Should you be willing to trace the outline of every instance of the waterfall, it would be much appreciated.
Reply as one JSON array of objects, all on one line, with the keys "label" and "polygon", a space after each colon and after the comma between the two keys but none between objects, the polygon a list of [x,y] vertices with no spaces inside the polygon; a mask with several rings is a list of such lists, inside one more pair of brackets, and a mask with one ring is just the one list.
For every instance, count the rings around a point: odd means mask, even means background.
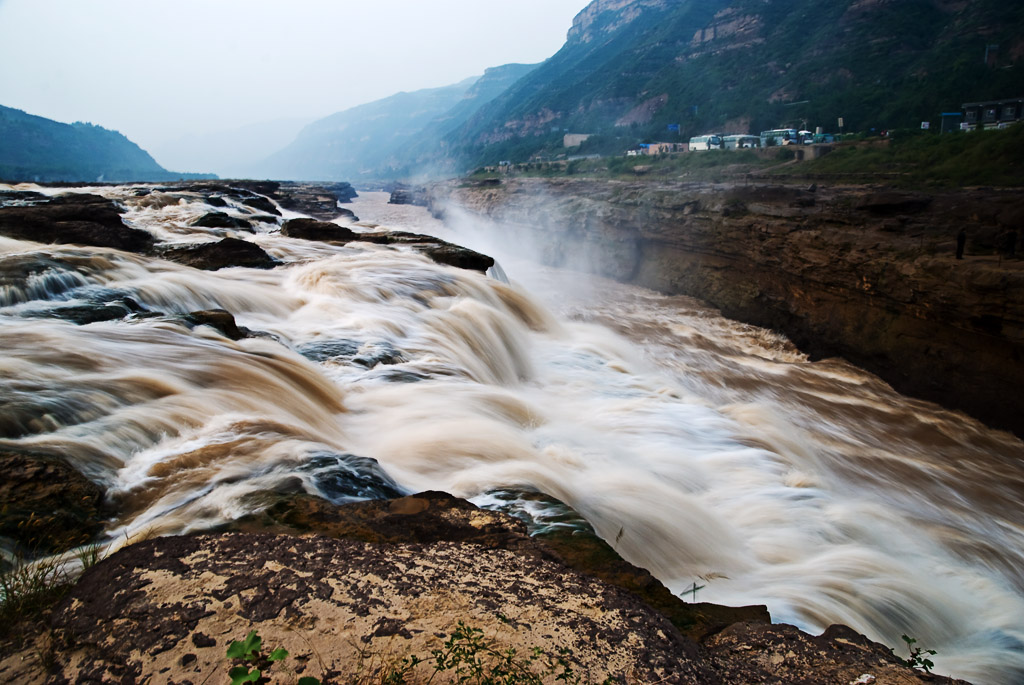
[{"label": "waterfall", "polygon": [[[490,506],[498,492],[543,492],[571,506],[629,561],[648,569],[678,594],[697,582],[701,600],[730,604],[766,603],[775,619],[815,631],[840,622],[893,647],[905,633],[934,650],[937,671],[981,682],[1017,682],[1024,677],[1024,446],[1018,439],[931,404],[899,396],[880,380],[838,359],[811,362],[779,335],[724,319],[696,301],[531,265],[496,253],[509,282],[436,263],[407,247],[354,242],[341,246],[282,237],[269,224],[250,234],[230,233],[255,242],[285,264],[271,270],[233,268],[209,272],[114,250],[0,239],[0,397],[0,448],[55,455],[106,488],[118,514],[104,531],[109,541],[206,529],[265,507],[280,493],[309,492],[337,501],[439,488]],[[212,240],[224,235],[189,224],[210,208],[198,197],[106,187],[93,189],[127,206],[126,221],[168,243]],[[355,213],[387,227],[422,232],[448,231],[418,207],[386,205],[380,193],[359,197]],[[138,306],[122,318],[78,325],[60,317],[61,308],[126,299]],[[225,308],[251,334],[237,341],[187,319],[190,311]]]}]

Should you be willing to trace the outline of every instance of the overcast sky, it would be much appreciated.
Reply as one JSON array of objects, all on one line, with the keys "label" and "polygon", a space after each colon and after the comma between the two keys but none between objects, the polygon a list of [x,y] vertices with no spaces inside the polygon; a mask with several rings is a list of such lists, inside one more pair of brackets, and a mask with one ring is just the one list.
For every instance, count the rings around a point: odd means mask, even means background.
[{"label": "overcast sky", "polygon": [[63,122],[86,121],[120,131],[146,149],[193,133],[212,132],[283,118],[317,118],[399,92],[451,84],[500,64],[539,62],[554,54],[562,45],[573,18],[591,0],[130,0],[0,0],[0,103]]}]

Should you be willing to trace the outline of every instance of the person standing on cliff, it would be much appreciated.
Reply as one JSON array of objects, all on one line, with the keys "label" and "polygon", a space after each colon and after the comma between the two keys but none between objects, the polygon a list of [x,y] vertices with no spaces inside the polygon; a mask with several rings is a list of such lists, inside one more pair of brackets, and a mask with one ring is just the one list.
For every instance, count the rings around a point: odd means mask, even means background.
[{"label": "person standing on cliff", "polygon": [[956,259],[962,260],[966,241],[966,228],[961,228],[957,235]]}]

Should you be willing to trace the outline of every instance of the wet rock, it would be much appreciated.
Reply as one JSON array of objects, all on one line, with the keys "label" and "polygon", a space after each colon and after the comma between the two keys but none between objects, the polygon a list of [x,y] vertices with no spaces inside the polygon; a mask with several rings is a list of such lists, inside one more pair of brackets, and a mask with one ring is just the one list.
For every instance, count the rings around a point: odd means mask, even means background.
[{"label": "wet rock", "polygon": [[865,674],[872,676],[871,682],[899,685],[916,685],[923,682],[967,685],[965,681],[917,672],[900,664],[887,647],[869,640],[846,626],[832,625],[821,636],[811,636],[790,625],[781,624],[775,625],[737,623],[709,637],[702,645],[716,674],[726,683],[833,683],[845,685],[856,682]]},{"label": "wet rock", "polygon": [[266,223],[277,224],[280,220],[280,216],[266,215],[251,215],[248,220],[251,222],[261,222]]},{"label": "wet rock", "polygon": [[320,362],[336,359],[349,359],[357,354],[359,347],[359,343],[351,340],[329,340],[312,342],[299,346],[296,351],[311,361]]},{"label": "wet rock", "polygon": [[334,505],[352,501],[389,499],[401,497],[407,494],[384,470],[375,459],[355,455],[326,452],[312,455],[300,470],[310,474],[317,492]]},{"label": "wet rock", "polygon": [[239,328],[236,323],[233,315],[228,311],[221,309],[214,309],[210,310],[202,310],[189,313],[185,318],[191,325],[207,325],[212,327],[219,331],[226,337],[232,340],[239,340],[246,337],[246,332]]},{"label": "wet rock", "polygon": [[0,234],[19,239],[47,243],[77,244],[118,249],[131,252],[147,252],[154,243],[154,238],[147,232],[129,227],[122,222],[118,208],[113,202],[99,196],[84,194],[72,194],[58,197],[45,203],[29,205],[0,207]]},{"label": "wet rock", "polygon": [[252,224],[247,220],[231,216],[222,212],[210,212],[192,222],[192,226],[208,228],[230,228],[246,230],[252,230]]},{"label": "wet rock", "polygon": [[464,269],[476,270],[485,273],[496,261],[491,257],[457,245],[446,244],[427,244],[417,248],[436,262]]},{"label": "wet rock", "polygon": [[100,532],[104,515],[101,510],[103,490],[67,464],[47,456],[5,451],[0,452],[0,535],[16,542],[23,551],[33,556],[60,552],[88,542]]},{"label": "wet rock", "polygon": [[163,258],[203,270],[216,270],[232,267],[243,267],[265,269],[270,269],[280,265],[279,261],[271,257],[261,248],[253,243],[235,238],[226,238],[217,242],[174,248],[165,250],[160,254]]},{"label": "wet rock", "polygon": [[394,499],[353,502],[337,506],[323,499],[307,495],[291,496],[273,505],[258,517],[243,519],[236,525],[239,530],[266,530],[307,532],[377,544],[386,543],[426,544],[442,541],[472,543],[495,549],[529,549],[534,556],[543,556],[531,544],[524,524],[502,513],[480,509],[471,503],[443,492],[430,491]]},{"label": "wet rock", "polygon": [[426,207],[428,204],[428,197],[425,188],[408,186],[400,184],[396,184],[391,191],[389,199],[389,204],[404,205],[413,205]]},{"label": "wet rock", "polygon": [[431,236],[399,231],[390,232],[375,232],[358,234],[358,240],[377,244],[398,245],[407,245],[431,258],[435,262],[461,268],[485,272],[495,263],[493,258],[475,251]]},{"label": "wet rock", "polygon": [[358,234],[347,228],[333,223],[310,219],[301,218],[287,221],[282,227],[281,234],[288,237],[327,242],[346,243],[358,238]]},{"label": "wet rock", "polygon": [[361,345],[356,355],[352,357],[352,362],[368,368],[373,368],[379,365],[390,365],[402,363],[405,359],[401,352],[389,343],[381,341],[382,342],[371,342]]},{"label": "wet rock", "polygon": [[244,205],[248,206],[271,215],[280,216],[280,212],[272,201],[263,196],[245,197],[241,201]]},{"label": "wet rock", "polygon": [[7,206],[20,206],[44,203],[48,201],[48,196],[34,191],[18,191],[0,190],[0,207]]},{"label": "wet rock", "polygon": [[339,216],[339,204],[351,201],[357,194],[353,187],[348,183],[309,183],[287,182],[281,183],[275,194],[271,195],[280,205],[286,209],[304,214],[322,220],[330,220]]},{"label": "wet rock", "polygon": [[121,319],[143,310],[132,298],[123,298],[123,299],[107,303],[71,305],[31,311],[25,316],[32,316],[62,319],[80,325]]},{"label": "wet rock", "polygon": [[205,199],[206,204],[216,207],[227,207],[228,205],[227,201],[221,196],[210,196]]}]

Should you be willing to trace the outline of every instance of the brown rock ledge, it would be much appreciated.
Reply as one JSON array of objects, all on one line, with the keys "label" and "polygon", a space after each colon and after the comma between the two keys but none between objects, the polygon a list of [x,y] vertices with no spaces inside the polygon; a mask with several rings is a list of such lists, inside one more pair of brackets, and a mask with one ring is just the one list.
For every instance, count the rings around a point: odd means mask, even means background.
[{"label": "brown rock ledge", "polygon": [[[256,629],[269,648],[284,647],[291,653],[286,668],[330,682],[348,682],[414,654],[426,658],[462,620],[502,646],[525,656],[534,645],[551,652],[564,647],[585,682],[601,682],[610,677],[620,682],[710,683],[850,683],[867,672],[879,685],[953,681],[936,676],[930,680],[898,664],[886,648],[837,625],[816,639],[790,626],[746,622],[706,634],[699,644],[680,633],[669,619],[640,600],[639,596],[563,565],[546,548],[525,536],[522,522],[441,493],[423,493],[414,496],[335,507],[315,498],[297,498],[237,524],[239,528],[274,532],[235,532],[154,539],[126,547],[89,570],[50,618],[49,630],[0,660],[0,679],[9,682],[138,682],[197,683],[227,680],[226,645]],[[280,533],[306,528],[353,539]],[[424,664],[414,677],[426,680],[430,668]]]}]

